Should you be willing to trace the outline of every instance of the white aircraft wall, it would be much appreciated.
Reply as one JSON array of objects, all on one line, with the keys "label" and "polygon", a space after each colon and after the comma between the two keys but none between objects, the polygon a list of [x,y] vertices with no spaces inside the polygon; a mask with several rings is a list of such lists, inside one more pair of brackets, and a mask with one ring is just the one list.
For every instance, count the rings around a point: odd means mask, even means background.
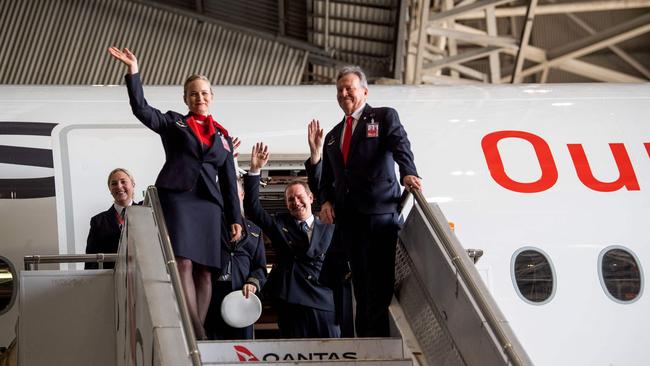
[{"label": "white aircraft wall", "polygon": [[[606,249],[620,244],[637,256],[645,286],[649,257],[647,211],[650,206],[650,157],[643,143],[650,143],[650,85],[580,85],[476,87],[393,87],[371,86],[369,103],[374,106],[390,106],[396,108],[408,133],[428,200],[438,202],[447,218],[454,222],[457,236],[465,247],[483,249],[486,253],[476,266],[534,362],[541,365],[568,364],[635,365],[645,353],[644,342],[639,342],[650,325],[647,296],[642,292],[636,301],[624,304],[611,300],[600,282],[598,256]],[[12,210],[17,217],[0,223],[0,230],[11,233],[10,258],[19,264],[26,250],[57,251],[45,231],[58,237],[59,252],[83,252],[90,216],[109,207],[111,199],[106,186],[106,174],[117,165],[134,171],[138,193],[154,181],[163,159],[157,136],[141,127],[131,114],[124,88],[14,88],[0,100],[2,120],[60,122],[53,134],[52,146],[55,162],[57,231],[52,231],[53,199],[36,199],[28,205],[0,199],[3,214]],[[272,153],[307,155],[306,126],[310,119],[318,117],[327,131],[343,118],[332,86],[306,87],[216,87],[212,113],[235,135],[243,138],[242,153],[247,153],[259,139],[269,144]],[[549,189],[534,193],[521,193],[503,187],[492,178],[481,144],[485,136],[496,131],[523,131],[538,136],[549,146],[559,177]],[[538,306],[521,299],[511,278],[512,262],[518,249],[534,247],[548,255],[555,274],[555,291],[549,302]],[[566,144],[582,144],[596,179],[614,181],[618,176],[609,143],[624,143],[639,184],[639,190],[595,191],[580,182]],[[542,170],[530,142],[515,137],[501,140],[497,145],[508,177],[525,184],[539,179]],[[184,112],[180,88],[151,87],[144,91],[152,105]],[[43,220],[44,224],[34,229],[32,218]],[[4,316],[0,318],[2,329],[9,325]],[[44,212],[34,212],[32,207],[41,207]]]}]

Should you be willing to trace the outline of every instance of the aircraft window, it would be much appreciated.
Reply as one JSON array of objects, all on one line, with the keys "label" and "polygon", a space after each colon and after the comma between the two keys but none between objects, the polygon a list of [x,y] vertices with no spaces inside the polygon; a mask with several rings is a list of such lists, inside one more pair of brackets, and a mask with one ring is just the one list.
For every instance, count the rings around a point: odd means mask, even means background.
[{"label": "aircraft window", "polygon": [[17,293],[17,281],[16,272],[12,264],[7,258],[0,256],[0,314],[7,312],[12,306]]},{"label": "aircraft window", "polygon": [[629,303],[634,301],[640,297],[642,290],[642,272],[640,267],[640,263],[634,255],[628,250],[622,247],[608,247],[602,251],[599,257],[599,273],[602,285],[606,293],[617,302]]},{"label": "aircraft window", "polygon": [[547,303],[551,299],[555,289],[554,269],[547,256],[538,249],[534,248],[523,248],[514,253],[511,268],[511,274],[518,294],[527,302],[537,305]]}]

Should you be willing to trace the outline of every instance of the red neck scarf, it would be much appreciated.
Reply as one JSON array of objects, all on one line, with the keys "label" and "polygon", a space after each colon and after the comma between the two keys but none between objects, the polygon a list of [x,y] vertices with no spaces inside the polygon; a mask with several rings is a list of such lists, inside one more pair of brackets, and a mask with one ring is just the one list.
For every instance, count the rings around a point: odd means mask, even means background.
[{"label": "red neck scarf", "polygon": [[[218,122],[214,121],[211,115],[206,116],[200,115],[190,114],[186,121],[192,131],[202,144],[211,147],[213,142],[213,137],[217,130],[221,132],[224,137],[228,137],[228,131],[222,126]],[[204,122],[202,124],[197,122],[198,121]]]}]

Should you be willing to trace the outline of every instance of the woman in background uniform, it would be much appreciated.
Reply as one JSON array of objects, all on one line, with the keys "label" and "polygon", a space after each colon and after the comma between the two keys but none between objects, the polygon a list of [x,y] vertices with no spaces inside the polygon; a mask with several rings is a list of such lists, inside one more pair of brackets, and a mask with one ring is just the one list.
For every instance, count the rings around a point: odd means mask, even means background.
[{"label": "woman in background uniform", "polygon": [[164,113],[150,106],[144,97],[136,56],[126,48],[122,50],[111,46],[109,53],[128,67],[128,73],[125,77],[132,112],[144,125],[160,135],[166,156],[166,161],[156,180],[159,195],[193,325],[197,338],[205,340],[206,336],[203,326],[210,301],[212,288],[210,268],[220,268],[222,213],[225,218],[232,241],[240,240],[242,224],[237,190],[232,141],[226,129],[212,118],[208,109],[214,95],[209,80],[203,75],[191,75],[184,84],[184,100],[190,111],[185,115],[172,111]]},{"label": "woman in background uniform", "polygon": [[[90,222],[90,229],[87,240],[86,254],[109,253],[117,253],[122,225],[124,224],[125,211],[127,207],[133,204],[133,199],[135,182],[130,172],[122,168],[116,168],[109,173],[107,182],[109,190],[114,199],[113,204],[105,211],[93,216]],[[85,269],[98,269],[98,263],[94,262],[85,263]],[[103,267],[106,269],[111,269],[115,267],[115,262],[106,262]]]}]

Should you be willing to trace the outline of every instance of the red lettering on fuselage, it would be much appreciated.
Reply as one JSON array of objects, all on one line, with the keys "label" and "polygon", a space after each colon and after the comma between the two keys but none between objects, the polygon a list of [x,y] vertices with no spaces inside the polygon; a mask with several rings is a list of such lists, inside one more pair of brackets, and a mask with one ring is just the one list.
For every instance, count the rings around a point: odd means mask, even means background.
[{"label": "red lettering on fuselage", "polygon": [[[558,178],[558,171],[550,147],[543,138],[528,132],[507,130],[492,132],[483,137],[481,144],[490,173],[495,182],[509,190],[522,193],[536,193],[545,191],[553,187]],[[631,161],[624,144],[620,143],[609,143],[610,148],[619,173],[618,179],[610,182],[604,182],[595,178],[583,148],[581,144],[567,144],[568,149],[579,180],[587,187],[593,190],[601,192],[612,192],[624,188],[630,191],[639,191],[640,187]],[[538,180],[533,182],[518,182],[509,177],[505,169],[498,146],[499,141],[508,138],[516,138],[524,140],[531,144],[534,149],[542,174]],[[644,143],[645,148],[650,158],[650,143]]]},{"label": "red lettering on fuselage", "polygon": [[603,182],[595,178],[591,169],[583,148],[581,144],[567,144],[578,177],[585,186],[596,191],[605,192],[611,192],[616,191],[624,187],[628,190],[635,191],[640,190],[639,184],[624,144],[620,143],[610,143],[609,145],[619,172],[619,178],[611,182]]},{"label": "red lettering on fuselage", "polygon": [[[497,131],[486,135],[482,140],[481,144],[491,176],[497,183],[505,188],[516,192],[527,193],[535,193],[544,191],[552,187],[558,179],[558,172],[550,148],[546,142],[540,137],[531,133],[520,131]],[[506,138],[518,138],[528,141],[533,147],[542,172],[541,176],[537,181],[531,182],[518,182],[510,178],[507,174],[497,145],[499,141]]]}]

